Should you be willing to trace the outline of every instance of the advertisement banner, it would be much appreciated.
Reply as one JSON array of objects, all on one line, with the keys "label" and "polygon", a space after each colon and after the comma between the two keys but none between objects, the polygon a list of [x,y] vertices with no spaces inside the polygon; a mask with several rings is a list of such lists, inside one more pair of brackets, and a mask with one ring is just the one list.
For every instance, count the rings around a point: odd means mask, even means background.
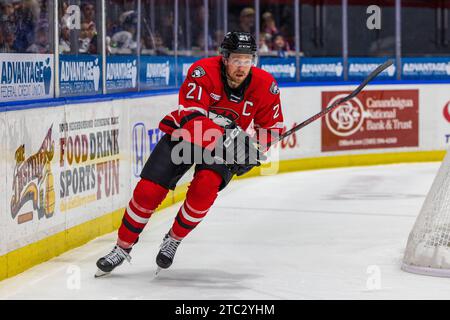
[{"label": "advertisement banner", "polygon": [[58,128],[56,124],[64,120],[64,108],[42,108],[23,111],[6,112],[7,136],[4,156],[6,160],[6,214],[7,238],[6,243],[8,251],[21,247],[64,229],[65,225],[65,216],[59,213],[58,207],[59,195],[58,185],[61,169],[57,164],[58,142]]},{"label": "advertisement banner", "polygon": [[106,89],[108,93],[124,91],[132,91],[137,90],[137,74],[137,56],[117,55],[108,55],[106,61],[107,59],[106,72]]},{"label": "advertisement banner", "polygon": [[141,56],[140,61],[140,67],[139,76],[140,86],[141,90],[144,90],[160,88],[171,87],[175,86],[175,58],[170,56]]},{"label": "advertisement banner", "polygon": [[57,158],[59,167],[63,169],[58,177],[60,202],[58,208],[60,212],[70,214],[71,219],[67,221],[67,225],[75,225],[110,212],[124,206],[124,193],[127,193],[129,181],[127,135],[123,130],[127,127],[128,117],[126,107],[118,108],[109,102],[96,103],[96,108],[91,108],[87,105],[80,104],[70,108],[66,112],[66,120],[57,124],[59,130],[58,137],[59,152]]},{"label": "advertisement banner", "polygon": [[300,81],[342,81],[344,78],[343,58],[300,58]]},{"label": "advertisement banner", "polygon": [[8,201],[7,196],[7,184],[6,182],[9,178],[7,174],[6,167],[7,163],[6,163],[7,137],[7,129],[5,117],[7,113],[3,112],[0,115],[0,147],[2,151],[3,149],[3,154],[0,158],[0,179],[5,183],[0,183],[0,222],[0,256],[6,254],[6,236],[7,230],[6,223],[9,219],[9,212],[7,204]]},{"label": "advertisement banner", "polygon": [[260,68],[268,72],[279,82],[292,82],[296,81],[296,61],[295,57],[285,58],[278,58],[260,57],[259,62]]},{"label": "advertisement banner", "polygon": [[102,61],[100,55],[61,55],[59,64],[60,68],[60,95],[63,96],[88,95],[97,94],[102,92]]},{"label": "advertisement banner", "polygon": [[177,72],[177,81],[179,86],[182,84],[186,77],[189,69],[194,62],[200,59],[200,57],[178,57],[177,60],[177,67],[178,65]]},{"label": "advertisement banner", "polygon": [[[322,118],[322,151],[335,151],[359,149],[392,148],[401,147],[417,147],[419,138],[418,113],[419,94],[418,90],[369,90],[361,92],[357,97],[342,104]],[[337,92],[322,92],[322,110],[326,108],[339,99],[349,94],[350,92],[339,91]]]},{"label": "advertisement banner", "polygon": [[[394,58],[385,57],[387,58],[348,58],[348,80],[363,80],[373,71],[379,66],[388,60]],[[393,64],[377,76],[377,80],[396,80],[396,68],[395,64]]]},{"label": "advertisement banner", "polygon": [[53,55],[49,54],[6,54],[0,53],[0,101],[10,101],[36,99],[52,98],[54,95],[54,64]]},{"label": "advertisement banner", "polygon": [[0,174],[6,182],[3,194],[5,207],[1,215],[0,231],[7,230],[2,235],[5,239],[0,250],[8,252],[79,224],[112,212],[124,206],[129,196],[130,172],[130,149],[128,127],[128,109],[123,108],[123,100],[119,108],[111,102],[99,102],[94,106],[83,104],[46,108],[33,109],[3,113],[7,119],[0,123],[0,128],[5,125],[4,156],[0,162]]},{"label": "advertisement banner", "polygon": [[428,57],[426,58],[402,58],[402,79],[422,80],[445,79],[450,79],[450,57]]},{"label": "advertisement banner", "polygon": [[440,138],[441,140],[442,134],[445,138],[445,147],[447,150],[450,146],[450,98],[445,104],[442,109],[442,112],[439,123],[441,124],[440,127],[442,128],[440,134]]}]

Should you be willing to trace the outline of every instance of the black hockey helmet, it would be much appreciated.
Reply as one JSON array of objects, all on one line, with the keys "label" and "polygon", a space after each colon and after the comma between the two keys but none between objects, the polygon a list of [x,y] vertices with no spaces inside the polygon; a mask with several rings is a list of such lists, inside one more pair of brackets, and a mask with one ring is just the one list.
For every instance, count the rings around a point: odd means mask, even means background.
[{"label": "black hockey helmet", "polygon": [[226,58],[232,53],[236,53],[249,54],[256,56],[257,48],[256,42],[254,38],[251,33],[245,32],[235,31],[231,31],[233,32],[228,32],[225,36],[223,41],[220,47],[220,51],[222,55]]}]

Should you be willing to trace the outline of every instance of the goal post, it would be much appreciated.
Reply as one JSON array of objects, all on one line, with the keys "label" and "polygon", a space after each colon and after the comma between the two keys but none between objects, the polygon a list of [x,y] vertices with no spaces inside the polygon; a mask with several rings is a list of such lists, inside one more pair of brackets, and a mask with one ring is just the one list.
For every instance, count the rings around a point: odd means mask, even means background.
[{"label": "goal post", "polygon": [[402,264],[402,270],[409,272],[433,276],[450,277],[450,152],[447,152],[423,204],[423,205],[412,230],[409,235]]}]

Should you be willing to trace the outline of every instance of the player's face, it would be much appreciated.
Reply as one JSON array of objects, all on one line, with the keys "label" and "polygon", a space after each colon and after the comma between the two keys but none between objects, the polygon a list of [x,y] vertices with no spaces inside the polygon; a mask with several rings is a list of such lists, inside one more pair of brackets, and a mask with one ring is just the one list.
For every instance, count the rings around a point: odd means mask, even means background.
[{"label": "player's face", "polygon": [[248,54],[241,54],[231,53],[227,59],[224,59],[224,62],[226,69],[227,74],[230,80],[238,85],[242,83],[248,75],[250,71],[251,67],[253,63],[253,59],[252,55]]}]

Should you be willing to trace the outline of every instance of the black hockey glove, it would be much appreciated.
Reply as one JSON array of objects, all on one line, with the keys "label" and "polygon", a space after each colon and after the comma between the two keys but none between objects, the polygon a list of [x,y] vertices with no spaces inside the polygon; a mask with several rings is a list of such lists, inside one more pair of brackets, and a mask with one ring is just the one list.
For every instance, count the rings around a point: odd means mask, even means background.
[{"label": "black hockey glove", "polygon": [[220,158],[225,161],[226,165],[232,173],[239,176],[244,174],[250,170],[255,166],[260,166],[260,160],[264,161],[268,158],[260,151],[260,147],[257,142],[238,126],[234,124],[225,128],[225,132],[222,138],[218,143],[215,152],[216,158]]}]

